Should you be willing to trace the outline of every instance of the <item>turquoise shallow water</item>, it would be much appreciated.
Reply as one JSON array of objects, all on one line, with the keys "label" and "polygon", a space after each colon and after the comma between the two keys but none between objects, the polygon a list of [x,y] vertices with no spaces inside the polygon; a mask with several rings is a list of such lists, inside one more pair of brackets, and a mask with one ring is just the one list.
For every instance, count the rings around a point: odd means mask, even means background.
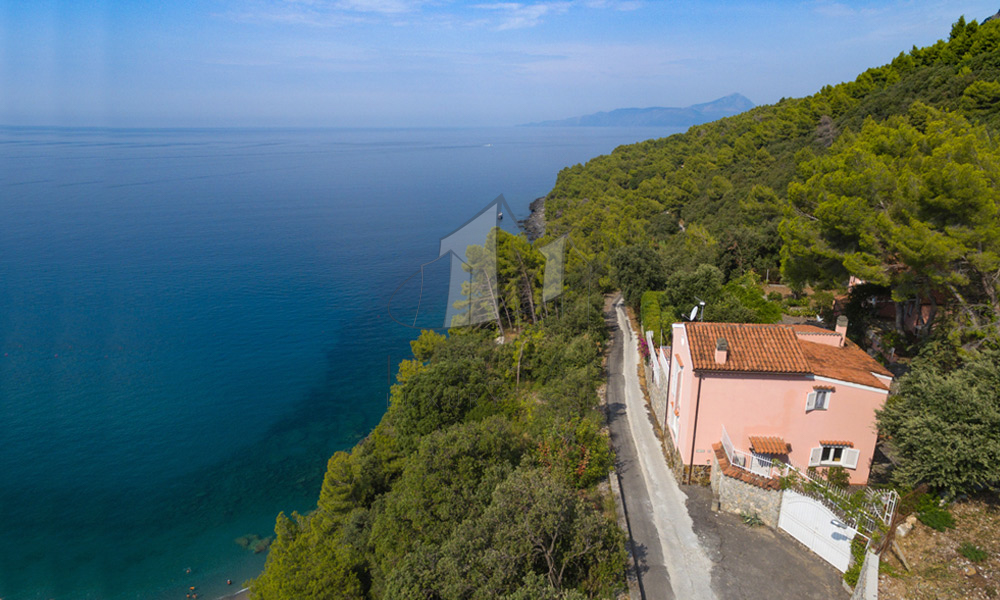
[{"label": "turquoise shallow water", "polygon": [[[276,513],[314,507],[326,460],[332,452],[352,446],[376,424],[386,406],[387,366],[393,373],[416,331],[393,322],[385,311],[394,289],[421,265],[437,257],[438,241],[501,192],[522,218],[530,201],[551,189],[559,169],[628,143],[669,133],[643,129],[319,130],[137,130],[0,128],[0,513],[5,542],[0,545],[0,599],[179,599],[190,584],[211,599],[259,572],[264,559],[233,543],[238,535],[270,535]],[[444,309],[430,269],[421,313],[426,317]]]}]

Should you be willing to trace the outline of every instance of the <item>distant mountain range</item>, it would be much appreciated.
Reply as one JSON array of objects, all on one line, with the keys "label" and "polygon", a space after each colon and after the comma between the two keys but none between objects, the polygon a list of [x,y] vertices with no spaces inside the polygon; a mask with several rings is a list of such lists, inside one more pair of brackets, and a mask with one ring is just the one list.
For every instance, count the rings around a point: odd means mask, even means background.
[{"label": "distant mountain range", "polygon": [[564,119],[530,123],[525,126],[549,126],[630,127],[650,126],[665,127],[687,127],[742,113],[754,107],[754,103],[739,93],[735,93],[712,101],[683,108],[671,107],[625,108]]}]

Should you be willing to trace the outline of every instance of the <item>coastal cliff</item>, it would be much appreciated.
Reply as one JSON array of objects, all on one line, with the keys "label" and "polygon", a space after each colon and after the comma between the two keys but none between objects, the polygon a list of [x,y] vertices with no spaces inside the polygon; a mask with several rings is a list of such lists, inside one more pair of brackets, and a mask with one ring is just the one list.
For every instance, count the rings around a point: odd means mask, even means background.
[{"label": "coastal cliff", "polygon": [[529,205],[530,213],[526,219],[519,221],[519,223],[525,232],[529,241],[533,242],[544,235],[546,222],[545,217],[545,197],[539,197]]}]

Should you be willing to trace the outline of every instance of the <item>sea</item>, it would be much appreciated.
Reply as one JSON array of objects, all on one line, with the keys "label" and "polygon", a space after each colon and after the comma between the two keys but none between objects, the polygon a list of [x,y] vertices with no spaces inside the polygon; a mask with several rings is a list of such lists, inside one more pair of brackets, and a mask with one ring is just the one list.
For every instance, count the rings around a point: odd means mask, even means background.
[{"label": "sea", "polygon": [[443,288],[433,274],[440,241],[502,193],[515,218],[527,217],[529,202],[550,192],[560,169],[609,152],[617,146],[677,132],[645,128],[309,129],[137,129],[0,127],[0,600],[181,600],[193,585],[202,599],[234,592],[262,569],[267,552],[253,552],[258,542],[272,535],[277,513],[314,509],[328,457],[351,447],[371,431],[386,410],[391,379],[421,327],[442,326]]}]

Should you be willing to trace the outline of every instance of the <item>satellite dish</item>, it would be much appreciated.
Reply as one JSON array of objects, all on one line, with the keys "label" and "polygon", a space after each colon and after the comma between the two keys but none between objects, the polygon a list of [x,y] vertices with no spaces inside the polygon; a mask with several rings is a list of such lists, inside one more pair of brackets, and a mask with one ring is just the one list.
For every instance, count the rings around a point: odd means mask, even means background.
[{"label": "satellite dish", "polygon": [[696,319],[699,307],[697,304],[692,310],[688,319],[689,321],[693,321]]}]

